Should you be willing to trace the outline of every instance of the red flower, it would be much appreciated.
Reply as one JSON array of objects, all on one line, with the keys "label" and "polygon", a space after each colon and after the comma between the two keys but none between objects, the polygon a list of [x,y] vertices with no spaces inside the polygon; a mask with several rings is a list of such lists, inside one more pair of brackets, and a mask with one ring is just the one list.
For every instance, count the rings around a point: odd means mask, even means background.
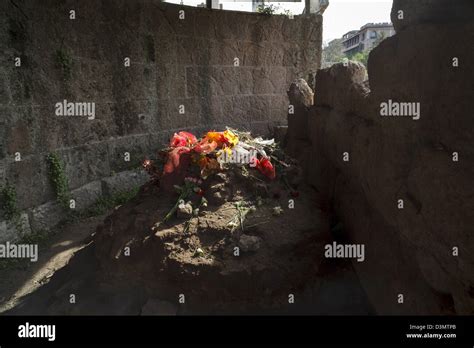
[{"label": "red flower", "polygon": [[256,168],[264,175],[269,178],[273,180],[276,176],[275,168],[273,166],[268,158],[264,157],[259,160],[256,161]]},{"label": "red flower", "polygon": [[164,168],[164,173],[167,174],[171,173],[179,166],[180,162],[180,156],[185,153],[189,153],[191,150],[190,148],[183,146],[179,147],[177,147],[173,149],[168,153],[166,165],[165,163]]},{"label": "red flower", "polygon": [[170,147],[193,146],[197,142],[197,138],[192,134],[188,132],[182,131],[174,134],[170,142]]},{"label": "red flower", "polygon": [[215,150],[217,148],[218,144],[214,141],[208,141],[207,137],[206,139],[205,137],[201,142],[195,145],[193,149],[196,153],[203,154],[208,154]]}]

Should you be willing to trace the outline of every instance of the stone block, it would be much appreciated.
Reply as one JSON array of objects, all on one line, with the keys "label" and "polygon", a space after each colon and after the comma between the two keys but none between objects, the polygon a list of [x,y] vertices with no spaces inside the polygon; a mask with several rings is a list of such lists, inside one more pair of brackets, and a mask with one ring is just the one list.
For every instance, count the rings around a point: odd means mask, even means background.
[{"label": "stone block", "polygon": [[[110,141],[107,143],[108,151],[108,159],[110,163],[110,171],[119,172],[139,167],[146,156],[150,157],[157,149],[150,149],[148,141],[148,138],[142,135],[132,136],[124,137]],[[130,155],[128,159],[127,153]]]},{"label": "stone block", "polygon": [[104,196],[109,196],[119,192],[128,191],[137,187],[141,186],[149,180],[149,175],[143,170],[136,171],[135,169],[131,171],[127,171],[115,174],[115,175],[102,179],[101,183],[102,187],[102,192]]},{"label": "stone block", "polygon": [[42,154],[37,154],[39,155],[22,157],[22,161],[10,161],[6,163],[4,168],[6,177],[15,188],[17,197],[17,204],[19,209],[21,210],[32,207],[54,198],[54,196],[50,182],[46,160],[46,156]]},{"label": "stone block", "polygon": [[28,212],[30,220],[31,229],[36,232],[41,231],[49,230],[57,225],[66,217],[66,213],[65,208],[61,206],[57,201],[51,201],[29,210]]},{"label": "stone block", "polygon": [[22,213],[19,217],[17,221],[6,220],[0,221],[0,243],[11,242],[15,242],[19,240],[23,237],[30,234],[31,230],[29,222],[28,214]]},{"label": "stone block", "polygon": [[103,176],[109,175],[111,169],[110,166],[110,162],[115,159],[109,149],[111,141],[106,142],[100,142],[67,149],[58,152],[64,164],[64,171],[69,183],[69,188],[72,190],[80,187],[88,183],[96,180]]},{"label": "stone block", "polygon": [[71,192],[71,199],[75,199],[75,207],[76,211],[83,211],[96,202],[98,198],[102,196],[102,184],[100,180],[96,180],[98,181],[94,181],[72,191]]}]

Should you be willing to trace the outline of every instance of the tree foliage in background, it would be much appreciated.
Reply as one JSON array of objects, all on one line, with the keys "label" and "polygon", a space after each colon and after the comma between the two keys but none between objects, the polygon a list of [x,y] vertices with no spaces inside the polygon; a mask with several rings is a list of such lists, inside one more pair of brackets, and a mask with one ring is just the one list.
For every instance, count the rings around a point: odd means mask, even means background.
[{"label": "tree foliage in background", "polygon": [[273,15],[277,14],[284,15],[288,17],[292,17],[292,13],[290,10],[281,8],[282,7],[272,4],[269,5],[265,4],[261,4],[257,6],[256,12],[265,15]]},{"label": "tree foliage in background", "polygon": [[266,15],[272,15],[276,13],[279,8],[278,6],[271,4],[269,5],[263,4],[257,6],[257,13],[263,14]]},{"label": "tree foliage in background", "polygon": [[383,32],[379,32],[377,36],[377,38],[374,42],[373,47],[372,46],[371,50],[378,46],[382,41],[386,39],[386,34]]},{"label": "tree foliage in background", "polygon": [[361,63],[366,67],[367,67],[368,59],[370,52],[382,42],[386,38],[385,34],[382,32],[378,34],[377,39],[374,41],[373,46],[369,49],[368,50],[356,53],[347,57],[350,60],[357,61]]},{"label": "tree foliage in background", "polygon": [[351,55],[348,56],[348,59],[360,62],[366,67],[367,67],[368,58],[371,51],[379,45],[386,37],[384,33],[383,32],[379,32],[377,36],[377,38],[374,42],[371,48],[365,51],[359,52],[355,54]]},{"label": "tree foliage in background", "polygon": [[345,56],[342,52],[343,47],[342,43],[342,39],[336,39],[331,41],[323,47],[322,58],[322,67],[324,68],[329,66],[333,64],[334,63],[342,62],[345,57]]},{"label": "tree foliage in background", "polygon": [[378,46],[382,41],[386,39],[384,32],[378,34],[378,36],[371,48],[365,51],[347,55],[342,52],[343,48],[342,43],[343,39],[336,39],[331,41],[323,47],[322,58],[322,68],[326,68],[330,66],[335,63],[343,62],[345,58],[353,61],[357,61],[363,64],[367,67],[368,57],[372,49]]},{"label": "tree foliage in background", "polygon": [[353,55],[349,56],[348,55],[348,59],[353,61],[357,61],[361,63],[366,67],[367,67],[368,58],[370,53],[370,52],[368,49],[367,51],[359,52]]}]

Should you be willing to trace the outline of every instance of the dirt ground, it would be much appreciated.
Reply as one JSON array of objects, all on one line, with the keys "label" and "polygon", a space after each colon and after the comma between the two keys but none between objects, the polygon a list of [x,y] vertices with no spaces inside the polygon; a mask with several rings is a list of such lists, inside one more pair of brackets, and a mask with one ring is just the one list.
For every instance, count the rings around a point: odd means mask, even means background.
[{"label": "dirt ground", "polygon": [[[268,192],[267,198],[260,204],[245,195],[250,191],[233,179],[221,178],[205,188],[209,195],[209,206],[194,219],[175,218],[167,224],[157,226],[156,222],[164,216],[172,204],[168,197],[162,199],[154,186],[145,184],[138,196],[131,201],[100,216],[64,225],[42,245],[38,262],[26,267],[20,264],[0,271],[0,312],[5,314],[122,315],[263,314],[365,315],[374,313],[350,262],[346,260],[326,259],[322,256],[323,245],[332,239],[329,226],[313,194],[302,190],[296,200],[297,209],[288,209],[288,196]],[[228,221],[241,216],[236,204],[241,202],[254,203],[259,206],[246,215],[244,229],[237,223],[236,228],[229,228]],[[186,293],[188,303],[179,305],[177,294]],[[288,293],[294,294],[297,300],[288,307]],[[125,258],[122,252],[128,245],[132,254]],[[241,253],[237,259],[233,253],[238,245]],[[68,297],[75,294],[76,302],[71,304]],[[274,207],[282,207],[282,212],[276,212]]]},{"label": "dirt ground", "polygon": [[46,284],[56,271],[64,267],[75,253],[86,245],[90,240],[91,235],[95,230],[97,226],[104,218],[106,214],[66,224],[51,233],[48,239],[40,246],[38,256],[38,261],[34,263],[30,262],[19,262],[12,264],[0,269],[0,313],[10,309],[16,306],[21,298],[33,292],[43,285]]}]

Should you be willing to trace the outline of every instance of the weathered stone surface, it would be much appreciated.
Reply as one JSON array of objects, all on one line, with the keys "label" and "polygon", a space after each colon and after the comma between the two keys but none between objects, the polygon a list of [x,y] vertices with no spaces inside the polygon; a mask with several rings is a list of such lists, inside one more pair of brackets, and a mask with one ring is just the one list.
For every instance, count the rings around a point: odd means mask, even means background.
[{"label": "weathered stone surface", "polygon": [[75,199],[75,207],[78,211],[82,211],[94,203],[102,194],[102,185],[100,181],[94,181],[83,186],[75,190],[71,191],[71,199]]},{"label": "weathered stone surface", "polygon": [[458,23],[471,21],[474,16],[474,3],[469,0],[459,0],[455,1],[445,0],[425,0],[421,1],[401,0],[394,0],[391,13],[391,20],[397,32],[419,23],[429,23],[433,24],[438,23],[442,24],[449,23]]},{"label": "weathered stone surface", "polygon": [[[359,65],[351,63],[346,67],[341,64],[318,72],[316,79],[316,104],[307,112],[302,108],[300,117],[306,117],[308,126],[307,139],[294,139],[293,146],[306,145],[310,150],[302,157],[307,166],[307,180],[324,195],[343,224],[343,229],[354,243],[363,243],[366,247],[366,261],[353,263],[370,300],[379,314],[474,314],[474,302],[472,291],[474,284],[474,243],[470,231],[474,223],[472,212],[474,192],[472,184],[474,153],[472,146],[472,130],[474,126],[472,115],[474,96],[470,76],[474,76],[473,67],[470,63],[453,67],[452,60],[454,54],[466,63],[473,59],[472,50],[463,43],[451,39],[474,32],[474,24],[455,20],[450,9],[445,9],[446,20],[430,24],[421,17],[414,17],[411,24],[373,50],[369,58],[370,92],[363,80],[364,70]],[[390,99],[397,102],[419,102],[421,112],[419,121],[409,117],[380,117],[381,103]],[[443,8],[452,4],[442,1],[412,2],[404,1],[421,14],[426,3],[435,3]],[[398,304],[397,298],[399,294],[404,294],[404,304]],[[459,161],[453,161],[453,152],[459,152]],[[459,254],[453,256],[453,248],[458,248]],[[344,162],[343,155],[347,152],[349,160]],[[399,208],[399,199],[403,200],[403,209]],[[448,51],[440,54],[448,46]]]},{"label": "weathered stone surface", "polygon": [[136,136],[124,137],[108,142],[107,147],[108,145],[107,153],[109,157],[108,159],[111,171],[119,172],[131,170],[131,169],[140,167],[141,164],[145,157],[154,157],[156,149],[151,149],[149,145],[148,138],[137,134]]},{"label": "weathered stone surface", "polygon": [[299,78],[293,82],[290,86],[289,90],[287,92],[289,99],[291,105],[296,106],[304,106],[308,107],[313,105],[314,94],[312,90],[309,86],[304,79]]},{"label": "weathered stone surface", "polygon": [[[349,61],[346,67],[343,62],[336,64],[330,69],[319,70],[317,75],[316,82],[317,89],[315,99],[315,105],[322,106],[329,106],[333,108],[339,108],[350,111],[363,108],[366,103],[364,98],[368,91],[363,83],[366,79],[366,70],[363,64],[357,62]],[[334,90],[330,90],[320,87],[319,84],[323,86],[328,85],[339,87],[336,94]]]},{"label": "weathered stone surface", "polygon": [[118,192],[128,191],[142,185],[149,179],[149,175],[144,171],[140,170],[140,171],[133,170],[131,171],[127,171],[115,174],[116,175],[102,179],[102,191],[103,195],[108,196]]},{"label": "weathered stone surface", "polygon": [[8,220],[0,221],[0,243],[4,243],[8,241],[13,242],[18,240],[22,237],[30,234],[31,230],[29,222],[28,214],[22,213],[17,220],[11,220],[13,221]]},{"label": "weathered stone surface", "polygon": [[[64,163],[64,173],[68,180],[70,189],[75,189],[83,186],[90,182],[98,180],[103,176],[108,176],[110,171],[110,167],[112,163],[115,163],[115,158],[111,158],[107,142],[100,142],[67,149],[62,151],[58,151],[59,158]],[[130,145],[129,150],[133,154],[133,145]],[[50,186],[49,178],[49,174],[45,174],[48,176],[48,183]],[[109,147],[114,147],[111,143]]]},{"label": "weathered stone surface", "polygon": [[292,156],[300,160],[305,156],[301,151],[308,148],[308,118],[306,115],[307,110],[313,103],[314,94],[312,90],[303,79],[297,79],[291,84],[287,93],[289,100],[289,107],[287,116],[288,124],[288,129],[287,136],[288,142],[286,151]]},{"label": "weathered stone surface", "polygon": [[273,132],[274,138],[277,143],[284,148],[286,146],[287,138],[288,126],[275,126]]},{"label": "weathered stone surface", "polygon": [[[30,209],[54,199],[45,161],[47,153],[56,152],[64,162],[66,175],[72,190],[109,176],[114,172],[126,171],[136,167],[145,156],[155,158],[157,149],[157,142],[180,128],[198,132],[230,126],[260,132],[285,122],[286,81],[319,69],[322,37],[322,17],[318,15],[296,16],[291,20],[283,16],[262,16],[257,14],[186,7],[185,20],[178,20],[180,6],[155,0],[134,2],[101,0],[79,2],[73,7],[80,16],[73,27],[67,15],[68,6],[58,0],[48,1],[33,0],[19,3],[5,2],[0,13],[0,49],[6,57],[22,57],[21,68],[5,61],[0,70],[0,159],[8,159],[3,172],[17,189],[19,209]],[[95,118],[55,116],[55,104],[64,100],[72,102],[95,102]],[[25,161],[16,163],[10,160],[18,150]],[[130,152],[131,162],[124,161],[124,152]],[[178,113],[181,105],[185,106],[184,114]],[[130,65],[125,65],[125,58],[130,58]],[[46,53],[38,55],[38,47]],[[63,37],[57,33],[68,33]]]},{"label": "weathered stone surface", "polygon": [[20,210],[43,203],[54,198],[54,195],[50,183],[45,155],[41,156],[22,156],[20,161],[14,161],[13,156],[9,158],[9,161],[5,163],[5,175],[10,184],[15,187],[17,198],[17,205]]},{"label": "weathered stone surface", "polygon": [[65,218],[64,208],[57,203],[58,202],[52,201],[54,202],[49,202],[29,210],[30,221],[31,227],[34,231],[41,231],[48,230],[57,225],[61,221]]}]

